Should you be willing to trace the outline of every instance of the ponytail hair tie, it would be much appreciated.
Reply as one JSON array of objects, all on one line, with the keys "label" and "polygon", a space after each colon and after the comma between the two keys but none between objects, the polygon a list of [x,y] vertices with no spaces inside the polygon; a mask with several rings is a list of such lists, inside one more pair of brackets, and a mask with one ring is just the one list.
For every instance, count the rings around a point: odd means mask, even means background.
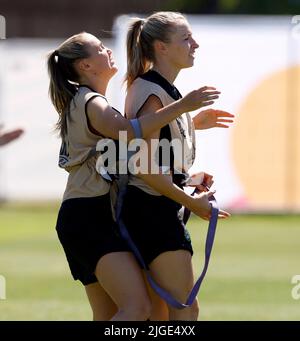
[{"label": "ponytail hair tie", "polygon": [[58,50],[54,50],[54,53],[53,54],[55,62],[58,63],[59,51]]}]

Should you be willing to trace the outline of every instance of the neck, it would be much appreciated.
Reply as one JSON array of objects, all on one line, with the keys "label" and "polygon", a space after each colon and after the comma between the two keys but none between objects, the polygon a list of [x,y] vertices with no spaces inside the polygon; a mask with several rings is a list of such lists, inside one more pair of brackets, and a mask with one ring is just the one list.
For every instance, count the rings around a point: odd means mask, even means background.
[{"label": "neck", "polygon": [[170,84],[173,84],[180,70],[171,65],[170,64],[163,61],[161,61],[153,64],[153,70],[158,72],[160,74],[166,79],[168,80]]},{"label": "neck", "polygon": [[80,80],[80,84],[89,86],[91,88],[100,94],[104,96],[106,95],[106,92],[109,81],[109,79],[102,79],[104,78],[99,79],[99,77],[93,77],[89,78],[83,77]]}]

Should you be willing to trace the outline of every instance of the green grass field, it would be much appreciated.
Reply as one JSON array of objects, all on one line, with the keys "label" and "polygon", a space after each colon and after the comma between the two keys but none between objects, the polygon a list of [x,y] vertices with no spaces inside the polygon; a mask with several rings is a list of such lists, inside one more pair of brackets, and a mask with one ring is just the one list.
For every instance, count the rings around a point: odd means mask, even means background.
[{"label": "green grass field", "polygon": [[[300,274],[300,216],[234,216],[227,220],[220,221],[209,269],[198,298],[200,303],[200,320],[300,320],[300,300],[294,300],[291,295],[292,286],[291,279],[295,274]],[[57,205],[10,205],[0,207],[0,274],[6,278],[6,300],[0,300],[0,320],[91,320],[91,312],[81,284],[72,279],[61,247],[56,236],[55,227]],[[203,260],[204,245],[207,223],[193,217],[190,221],[189,226],[195,251],[194,262],[195,270],[199,275]]]}]

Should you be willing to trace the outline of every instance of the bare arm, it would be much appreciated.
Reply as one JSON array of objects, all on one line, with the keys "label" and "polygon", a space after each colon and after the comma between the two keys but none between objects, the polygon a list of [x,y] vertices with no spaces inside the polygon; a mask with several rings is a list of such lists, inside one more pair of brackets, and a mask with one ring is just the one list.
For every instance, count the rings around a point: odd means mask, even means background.
[{"label": "bare arm", "polygon": [[[139,119],[142,129],[143,137],[147,137],[152,133],[158,130],[185,112],[195,110],[200,107],[210,105],[214,103],[214,99],[218,98],[219,92],[211,87],[204,87],[191,92],[181,99],[176,101],[165,107],[161,107],[156,111],[149,111],[147,115],[143,116]],[[126,131],[128,140],[134,139],[134,133],[129,121],[117,113],[107,103],[102,97],[96,97],[87,104],[87,113],[91,124],[93,128],[103,135],[115,139],[119,139],[119,131]]]},{"label": "bare arm", "polygon": [[[146,182],[150,186],[155,190],[161,194],[186,207],[187,207],[197,215],[205,219],[210,218],[211,206],[208,199],[213,193],[209,191],[209,192],[202,193],[198,196],[193,197],[185,193],[183,190],[173,183],[171,176],[162,174],[150,174],[150,171],[149,174],[138,174],[138,176]],[[150,96],[139,112],[139,115],[142,117],[148,116],[148,113],[159,110],[163,106],[158,98],[154,96]],[[150,159],[154,154],[151,150],[151,139],[159,139],[159,130],[150,136],[147,140],[148,144],[148,162],[155,161]],[[221,212],[220,218],[226,215],[225,212]]]}]

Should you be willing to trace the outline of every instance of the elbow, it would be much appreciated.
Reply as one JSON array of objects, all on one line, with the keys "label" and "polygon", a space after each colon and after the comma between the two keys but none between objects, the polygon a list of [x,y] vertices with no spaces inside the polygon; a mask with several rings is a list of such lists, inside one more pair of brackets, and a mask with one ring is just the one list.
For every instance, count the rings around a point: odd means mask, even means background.
[{"label": "elbow", "polygon": [[116,140],[117,139],[120,141],[126,142],[127,143],[131,141],[134,137],[133,129],[132,128],[130,124],[129,120],[124,120],[123,124],[120,126],[119,127],[118,132],[118,136],[116,136]]}]

